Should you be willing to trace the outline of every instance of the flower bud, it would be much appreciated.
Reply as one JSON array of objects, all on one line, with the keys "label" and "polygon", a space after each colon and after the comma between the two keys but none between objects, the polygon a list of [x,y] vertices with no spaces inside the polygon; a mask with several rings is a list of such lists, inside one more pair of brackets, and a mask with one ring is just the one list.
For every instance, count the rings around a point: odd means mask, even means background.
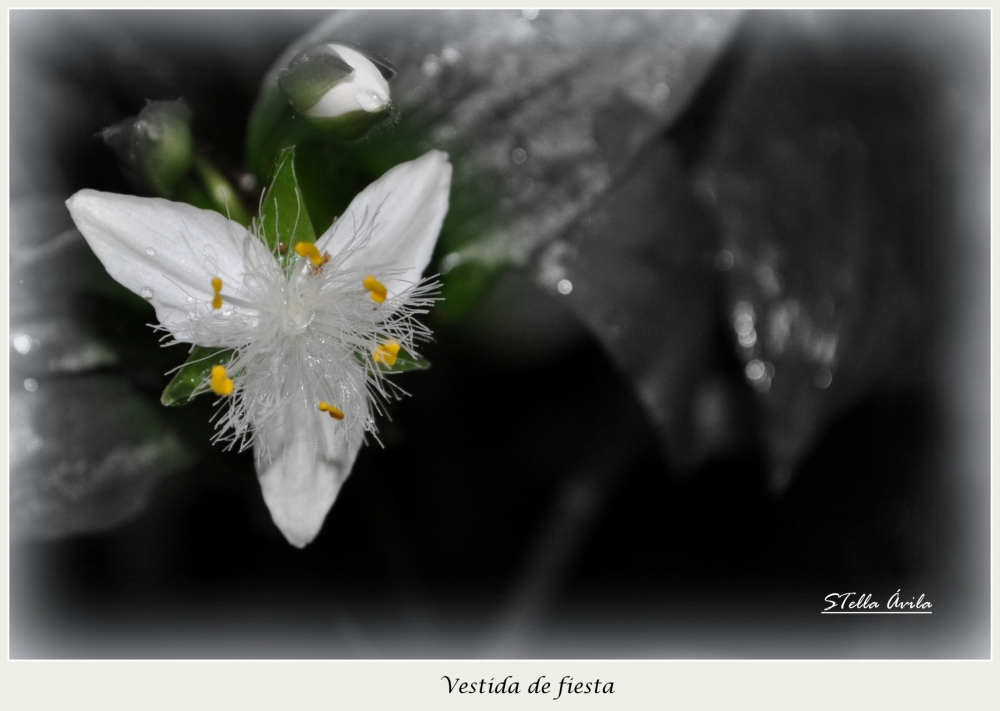
[{"label": "flower bud", "polygon": [[349,139],[359,138],[375,125],[391,119],[393,109],[387,80],[395,74],[391,68],[344,44],[325,44],[300,52],[278,75],[278,85],[295,110],[317,125],[340,138]]},{"label": "flower bud", "polygon": [[190,169],[193,157],[192,138],[190,127],[191,111],[182,100],[170,101],[149,101],[136,117],[131,117],[103,130],[100,135],[108,146],[112,148],[121,161],[138,174],[154,192],[162,196],[170,196],[177,182]]}]

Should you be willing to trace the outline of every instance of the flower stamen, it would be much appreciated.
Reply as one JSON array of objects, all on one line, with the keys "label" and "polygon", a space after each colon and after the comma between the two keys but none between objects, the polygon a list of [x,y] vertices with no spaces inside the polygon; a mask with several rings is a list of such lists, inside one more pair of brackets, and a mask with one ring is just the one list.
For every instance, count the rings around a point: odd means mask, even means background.
[{"label": "flower stamen", "polygon": [[369,275],[364,279],[363,284],[364,288],[369,291],[373,301],[379,304],[383,303],[386,299],[387,295],[387,289],[380,281],[376,279],[374,275]]},{"label": "flower stamen", "polygon": [[308,258],[311,262],[314,268],[320,267],[330,260],[331,256],[327,253],[321,254],[313,243],[305,242],[300,242],[295,245],[295,250],[298,255],[303,258]]},{"label": "flower stamen", "polygon": [[372,354],[375,361],[382,363],[390,367],[394,365],[397,359],[398,353],[401,347],[397,341],[393,340],[389,340],[375,347]]},{"label": "flower stamen", "polygon": [[223,301],[220,293],[223,285],[222,279],[215,277],[210,280],[213,288],[214,296],[212,303],[213,309],[219,309],[223,306]]},{"label": "flower stamen", "polygon": [[211,372],[210,385],[213,392],[219,395],[228,396],[232,394],[234,389],[234,383],[232,379],[228,377],[227,369],[221,365],[214,365]]},{"label": "flower stamen", "polygon": [[318,407],[320,411],[326,412],[333,418],[339,420],[343,420],[346,414],[338,407],[331,405],[324,401],[320,401]]}]

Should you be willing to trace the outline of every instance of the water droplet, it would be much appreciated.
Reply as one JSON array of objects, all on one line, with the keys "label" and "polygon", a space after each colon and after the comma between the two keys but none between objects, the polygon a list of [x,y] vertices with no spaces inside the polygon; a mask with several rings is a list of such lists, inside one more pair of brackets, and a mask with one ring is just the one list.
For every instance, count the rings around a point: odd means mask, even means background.
[{"label": "water droplet", "polygon": [[448,124],[444,124],[434,129],[433,134],[435,141],[442,143],[446,143],[454,140],[457,136],[457,130],[452,126]]},{"label": "water droplet", "polygon": [[148,301],[152,299],[154,294],[152,289],[148,287],[142,287],[140,291],[140,296]]},{"label": "water droplet", "polygon": [[753,381],[758,381],[765,377],[766,373],[766,369],[764,363],[759,360],[752,360],[747,365],[745,371],[748,378]]},{"label": "water droplet", "polygon": [[434,55],[428,55],[423,62],[421,69],[424,75],[428,77],[433,77],[438,74],[441,68],[439,60]]},{"label": "water droplet", "polygon": [[814,381],[817,387],[821,389],[825,389],[829,387],[832,382],[832,374],[830,370],[826,368],[821,368],[816,373],[814,377]]},{"label": "water droplet", "polygon": [[25,355],[30,352],[33,346],[33,339],[27,334],[19,334],[13,338],[12,343],[14,347],[20,354]]},{"label": "water droplet", "polygon": [[524,163],[527,159],[527,152],[522,148],[517,148],[512,151],[511,157],[512,161],[516,164],[520,164]]},{"label": "water droplet", "polygon": [[558,289],[558,283],[562,280],[568,280],[568,271],[565,263],[575,258],[572,248],[567,243],[556,240],[548,247],[539,259],[539,268],[537,276],[538,283],[544,287],[550,289],[554,288]]},{"label": "water droplet", "polygon": [[38,385],[37,381],[31,378],[29,378],[24,381],[23,385],[26,391],[30,392],[34,392],[38,390]]},{"label": "water droplet", "polygon": [[714,261],[715,267],[721,271],[728,271],[734,266],[734,255],[730,250],[724,249],[717,252],[715,255]]},{"label": "water droplet", "polygon": [[653,100],[661,107],[667,103],[671,94],[670,87],[664,83],[659,83],[654,87],[652,92]]},{"label": "water droplet", "polygon": [[757,340],[757,336],[755,331],[752,329],[746,333],[738,333],[738,340],[740,345],[745,348],[752,348],[755,344]]},{"label": "water droplet", "polygon": [[367,87],[362,87],[355,90],[355,97],[363,110],[370,113],[374,113],[383,110],[387,104],[386,99]]},{"label": "water droplet", "polygon": [[561,279],[557,284],[557,291],[563,295],[567,295],[571,293],[573,289],[573,285],[571,281],[567,279]]},{"label": "water droplet", "polygon": [[156,251],[155,249],[151,247],[147,247],[145,251],[147,255],[152,257],[156,255]]},{"label": "water droplet", "polygon": [[521,12],[523,18],[530,21],[536,19],[539,14],[539,10],[535,9],[522,9]]},{"label": "water droplet", "polygon": [[241,189],[247,192],[253,192],[258,186],[258,182],[255,176],[249,173],[243,173],[239,178],[238,182]]},{"label": "water droplet", "polygon": [[187,296],[186,299],[187,303],[193,303],[195,302],[195,298],[192,296]]},{"label": "water droplet", "polygon": [[446,274],[456,267],[461,263],[462,259],[460,254],[456,252],[452,252],[444,257],[441,262],[441,273]]}]

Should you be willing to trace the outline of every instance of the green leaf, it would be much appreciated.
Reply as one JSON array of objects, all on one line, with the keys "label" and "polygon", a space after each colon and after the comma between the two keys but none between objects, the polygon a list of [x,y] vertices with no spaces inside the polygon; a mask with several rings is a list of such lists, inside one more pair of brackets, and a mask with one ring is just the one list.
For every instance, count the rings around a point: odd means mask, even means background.
[{"label": "green leaf", "polygon": [[415,370],[425,370],[429,368],[431,364],[427,359],[416,356],[401,348],[397,354],[396,360],[392,366],[376,360],[370,355],[364,355],[356,352],[356,357],[363,366],[378,370],[384,373],[397,373]]},{"label": "green leaf", "polygon": [[[262,203],[259,220],[260,232],[268,248],[281,254],[284,261],[294,257],[295,245],[300,242],[312,243],[316,241],[316,237],[303,194],[299,186],[294,164],[295,146],[290,146],[283,149],[278,155],[272,174],[272,181]],[[279,244],[285,244],[285,249],[280,249]]]},{"label": "green leaf", "polygon": [[213,366],[226,364],[230,361],[234,353],[232,349],[195,346],[184,365],[179,369],[174,377],[165,389],[161,397],[161,404],[168,406],[178,406],[185,405],[199,395],[209,391],[206,381]]}]

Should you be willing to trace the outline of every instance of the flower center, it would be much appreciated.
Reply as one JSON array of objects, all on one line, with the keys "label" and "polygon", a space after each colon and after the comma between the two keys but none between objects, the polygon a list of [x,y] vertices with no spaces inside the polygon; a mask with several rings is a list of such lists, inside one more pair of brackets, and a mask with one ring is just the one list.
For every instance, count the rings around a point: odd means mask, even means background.
[{"label": "flower center", "polygon": [[283,313],[282,326],[283,333],[288,336],[293,336],[302,334],[312,323],[315,318],[315,311],[304,304],[300,299],[293,296],[288,301],[285,309]]}]

